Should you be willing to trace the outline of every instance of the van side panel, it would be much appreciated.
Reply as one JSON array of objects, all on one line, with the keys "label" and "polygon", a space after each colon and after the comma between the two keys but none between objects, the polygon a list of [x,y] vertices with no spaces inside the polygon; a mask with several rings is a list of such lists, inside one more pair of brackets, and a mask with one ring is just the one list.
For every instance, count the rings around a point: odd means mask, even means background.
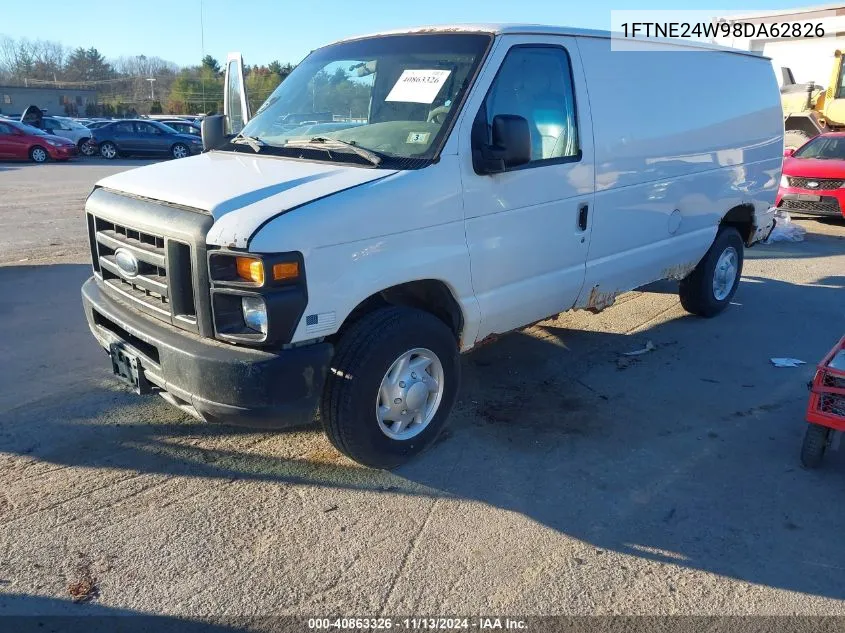
[{"label": "van side panel", "polygon": [[[337,331],[354,308],[365,299],[395,285],[418,280],[437,280],[446,284],[462,311],[464,323],[460,346],[464,351],[474,344],[480,316],[471,283],[469,257],[465,236],[462,191],[456,155],[442,155],[439,162],[424,169],[406,171],[320,199],[278,217],[259,230],[250,243],[250,250],[259,253],[298,251],[303,252],[308,288],[308,305],[292,339],[294,343],[330,335]],[[309,325],[308,316],[317,323]]]},{"label": "van side panel", "polygon": [[714,51],[667,50],[635,52],[611,51],[608,38],[578,37],[593,112],[596,164],[596,189],[585,283],[577,304],[582,307],[604,307],[616,294],[662,278],[682,278],[698,263],[713,241],[721,218],[733,207],[748,203],[760,212],[774,204],[782,163],[783,127],[778,87],[769,62],[764,58]]}]

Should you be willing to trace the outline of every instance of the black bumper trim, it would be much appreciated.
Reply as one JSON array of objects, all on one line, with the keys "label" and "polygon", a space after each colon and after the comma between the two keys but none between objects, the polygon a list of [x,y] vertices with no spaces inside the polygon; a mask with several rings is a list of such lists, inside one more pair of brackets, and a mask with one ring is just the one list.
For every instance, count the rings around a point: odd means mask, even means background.
[{"label": "black bumper trim", "polygon": [[[142,366],[150,382],[192,406],[202,418],[208,421],[262,428],[278,428],[308,424],[313,420],[334,350],[330,343],[321,343],[274,352],[240,347],[203,338],[140,314],[102,292],[93,276],[82,287],[83,304],[90,329],[101,346],[107,350],[111,342],[122,342],[140,356]],[[145,350],[140,349],[119,335],[121,331],[144,343]],[[158,359],[153,358],[149,348],[155,349]],[[106,327],[109,322],[118,327]]]}]

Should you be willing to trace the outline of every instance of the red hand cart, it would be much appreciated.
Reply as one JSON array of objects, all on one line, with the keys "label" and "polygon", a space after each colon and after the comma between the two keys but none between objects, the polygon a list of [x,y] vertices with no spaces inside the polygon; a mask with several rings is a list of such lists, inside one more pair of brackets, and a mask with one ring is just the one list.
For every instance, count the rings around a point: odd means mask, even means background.
[{"label": "red hand cart", "polygon": [[806,416],[808,424],[803,442],[801,453],[802,464],[808,468],[815,468],[820,464],[834,432],[845,431],[845,337],[843,337],[818,365],[814,378],[810,385],[811,393],[809,399]]}]

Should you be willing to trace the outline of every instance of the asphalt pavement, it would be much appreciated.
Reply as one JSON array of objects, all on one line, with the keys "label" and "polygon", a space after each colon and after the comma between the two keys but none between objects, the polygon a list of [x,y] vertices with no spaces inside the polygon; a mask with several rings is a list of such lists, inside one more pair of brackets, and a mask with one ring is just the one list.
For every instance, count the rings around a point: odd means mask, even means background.
[{"label": "asphalt pavement", "polygon": [[[603,314],[571,313],[508,336],[463,358],[463,382],[451,424],[435,447],[395,473],[367,470],[337,455],[316,426],[279,433],[253,432],[194,422],[155,396],[138,398],[114,382],[107,359],[87,330],[78,291],[90,272],[82,206],[95,180],[144,162],[81,160],[71,164],[0,164],[0,535],[0,614],[155,614],[175,618],[301,614],[411,615],[416,614],[845,614],[845,507],[839,505],[845,479],[843,451],[830,453],[820,471],[804,471],[798,461],[809,380],[815,364],[845,331],[845,224],[802,219],[808,239],[748,250],[744,277],[733,306],[709,321],[684,314],[672,282],[627,294]],[[780,370],[768,361],[777,355],[800,358],[805,366]],[[656,349],[633,359],[622,355],[650,341]]]}]

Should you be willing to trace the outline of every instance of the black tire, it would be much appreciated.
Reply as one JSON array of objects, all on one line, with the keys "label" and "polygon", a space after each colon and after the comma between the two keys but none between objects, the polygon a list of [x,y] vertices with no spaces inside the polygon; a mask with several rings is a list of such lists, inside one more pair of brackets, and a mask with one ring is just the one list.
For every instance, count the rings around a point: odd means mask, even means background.
[{"label": "black tire", "polygon": [[81,155],[86,156],[92,156],[96,153],[97,149],[93,139],[89,138],[83,138],[78,143],[78,150]]},{"label": "black tire", "polygon": [[797,149],[804,145],[812,137],[800,130],[786,130],[784,137],[784,149]]},{"label": "black tire", "polygon": [[107,159],[112,160],[118,157],[119,153],[117,146],[113,142],[109,141],[105,141],[99,144],[99,152],[102,157]]},{"label": "black tire", "polygon": [[809,423],[807,427],[803,441],[801,451],[801,461],[803,466],[808,469],[813,469],[818,467],[821,463],[826,450],[830,432],[829,428],[820,425]]},{"label": "black tire", "polygon": [[[723,310],[731,301],[738,287],[742,272],[744,257],[743,252],[744,246],[742,238],[736,228],[726,225],[721,227],[712,245],[704,257],[690,274],[680,282],[679,293],[681,303],[685,310],[696,315],[709,318],[714,316]],[[716,296],[714,289],[714,276],[716,272],[716,266],[722,254],[732,248],[737,253],[737,267],[736,276],[728,294],[720,298]]]},{"label": "black tire", "polygon": [[[445,425],[457,394],[460,377],[460,365],[458,349],[454,334],[443,322],[429,313],[404,307],[385,307],[363,317],[345,332],[338,343],[324,390],[320,407],[322,425],[330,441],[339,451],[363,465],[375,468],[390,469],[403,464],[431,445]],[[376,415],[379,390],[384,376],[401,355],[416,348],[424,348],[435,353],[443,368],[443,391],[439,406],[430,422],[419,434],[409,439],[399,440],[388,437],[380,428]]]},{"label": "black tire", "polygon": [[49,158],[49,154],[45,148],[41,146],[37,145],[31,148],[29,152],[29,156],[32,161],[36,163],[45,163]]},{"label": "black tire", "polygon": [[172,158],[176,159],[183,158],[190,156],[190,149],[185,144],[181,143],[177,143],[172,146],[171,150],[171,154]]}]

